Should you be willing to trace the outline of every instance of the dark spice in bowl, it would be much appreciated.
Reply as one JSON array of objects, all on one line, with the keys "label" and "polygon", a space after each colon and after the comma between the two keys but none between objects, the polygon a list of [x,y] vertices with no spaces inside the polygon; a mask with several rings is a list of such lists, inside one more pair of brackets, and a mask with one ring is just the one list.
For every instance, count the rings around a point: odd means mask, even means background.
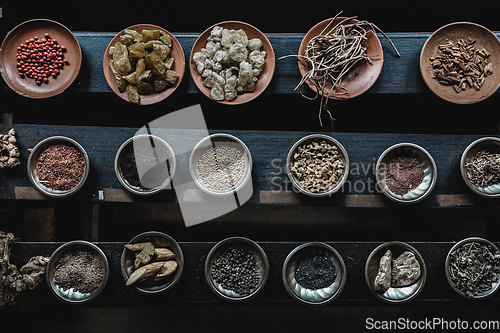
[{"label": "dark spice in bowl", "polygon": [[474,186],[482,187],[486,187],[500,183],[500,154],[491,153],[485,150],[477,152],[474,157],[465,163],[465,169],[467,177]]},{"label": "dark spice in bowl", "polygon": [[69,190],[77,186],[81,180],[85,172],[85,161],[84,157],[80,151],[74,147],[63,144],[56,144],[48,147],[41,152],[36,163],[36,173],[39,180],[43,185],[51,189],[64,191]]},{"label": "dark spice in bowl", "polygon": [[100,285],[104,278],[104,269],[102,265],[101,260],[98,254],[90,251],[80,250],[79,251],[69,252],[63,255],[60,259],[55,269],[54,278],[55,283],[64,290],[73,289],[81,293],[89,293],[97,289]]},{"label": "dark spice in bowl", "polygon": [[315,290],[325,288],[333,284],[336,278],[336,270],[334,265],[325,255],[312,255],[307,257],[298,264],[294,274],[294,276],[298,284],[307,289]]},{"label": "dark spice in bowl", "polygon": [[390,162],[387,169],[386,180],[387,187],[395,194],[401,196],[418,187],[422,182],[425,175],[421,164],[413,157],[397,157]]}]

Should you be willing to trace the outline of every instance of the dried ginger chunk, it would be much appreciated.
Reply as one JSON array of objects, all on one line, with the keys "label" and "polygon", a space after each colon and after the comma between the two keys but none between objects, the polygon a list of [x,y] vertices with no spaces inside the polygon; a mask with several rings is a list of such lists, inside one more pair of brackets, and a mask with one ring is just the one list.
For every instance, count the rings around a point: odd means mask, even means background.
[{"label": "dried ginger chunk", "polygon": [[113,74],[113,76],[117,84],[117,86],[120,92],[124,92],[127,83],[123,77],[114,66],[114,62],[115,61],[111,60],[109,65]]},{"label": "dried ginger chunk", "polygon": [[153,40],[161,39],[159,38],[162,36],[160,30],[150,30],[144,29],[146,30],[142,30],[143,37],[143,41],[146,42]]},{"label": "dried ginger chunk", "polygon": [[131,71],[131,66],[127,47],[123,44],[119,42],[115,44],[112,56],[113,57],[114,67],[120,74],[125,75],[129,74]]},{"label": "dried ginger chunk", "polygon": [[133,103],[138,104],[140,100],[136,85],[131,84],[127,84],[126,88],[124,89],[126,90],[129,101]]},{"label": "dried ginger chunk", "polygon": [[135,58],[142,58],[146,56],[145,43],[143,42],[138,42],[128,46],[128,50],[130,57]]}]

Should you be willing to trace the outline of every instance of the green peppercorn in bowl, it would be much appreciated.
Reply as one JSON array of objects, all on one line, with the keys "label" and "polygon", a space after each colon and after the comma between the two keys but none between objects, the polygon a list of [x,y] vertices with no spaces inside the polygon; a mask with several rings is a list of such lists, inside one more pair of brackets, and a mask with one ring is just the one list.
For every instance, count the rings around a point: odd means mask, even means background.
[{"label": "green peppercorn in bowl", "polygon": [[[331,302],[341,294],[346,282],[346,267],[341,255],[331,246],[325,243],[317,242],[310,242],[299,246],[289,253],[284,262],[282,270],[282,278],[285,288],[292,298],[304,304],[317,306],[325,305]],[[304,269],[309,269],[304,274],[307,278],[299,278]],[[308,261],[311,261],[312,271],[308,266]]]},{"label": "green peppercorn in bowl", "polygon": [[500,197],[500,139],[495,137],[483,137],[472,142],[463,152],[460,162],[460,169],[463,180],[471,191],[485,198],[496,198]]}]

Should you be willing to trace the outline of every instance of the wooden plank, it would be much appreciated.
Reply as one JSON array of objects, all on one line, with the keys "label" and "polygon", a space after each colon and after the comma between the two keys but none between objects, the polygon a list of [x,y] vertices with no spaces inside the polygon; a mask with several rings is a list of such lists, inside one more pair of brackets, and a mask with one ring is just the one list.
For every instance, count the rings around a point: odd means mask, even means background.
[{"label": "wooden plank", "polygon": [[[420,75],[419,64],[420,51],[430,34],[426,33],[392,33],[388,35],[399,50],[401,57],[397,57],[388,40],[378,33],[384,52],[384,65],[379,78],[375,84],[368,92],[374,94],[420,94],[429,92]],[[80,73],[75,82],[68,90],[72,92],[112,93],[104,77],[102,65],[102,60],[107,46],[116,33],[112,32],[74,32],[80,43],[84,59]],[[296,58],[289,58],[277,61],[273,81],[265,93],[280,94],[295,94],[294,89],[300,79]],[[266,34],[272,45],[277,59],[286,55],[297,54],[299,46],[305,34],[272,34]],[[199,34],[194,33],[173,33],[179,41],[185,54],[185,60],[188,68],[191,49]],[[189,94],[195,94],[199,92],[190,76],[189,68],[187,69],[180,89]],[[8,91],[9,89],[4,82],[0,80],[0,90]]]}]

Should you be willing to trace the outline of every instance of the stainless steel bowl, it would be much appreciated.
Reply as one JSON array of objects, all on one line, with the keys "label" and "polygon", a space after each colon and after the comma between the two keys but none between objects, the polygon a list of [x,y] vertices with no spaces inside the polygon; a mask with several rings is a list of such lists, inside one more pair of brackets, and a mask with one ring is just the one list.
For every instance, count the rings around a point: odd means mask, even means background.
[{"label": "stainless steel bowl", "polygon": [[[472,297],[468,296],[457,288],[452,281],[449,269],[450,263],[450,257],[453,252],[457,249],[466,244],[474,242],[480,243],[482,245],[486,245],[491,246],[493,253],[500,254],[499,249],[491,242],[483,238],[477,237],[471,237],[462,240],[455,244],[450,250],[447,255],[445,263],[445,272],[447,280],[450,285],[455,292],[461,296],[467,299],[476,300],[484,299],[490,297],[498,291],[500,285],[500,281],[493,282],[490,290],[476,295]],[[500,266],[496,268],[500,271]]]},{"label": "stainless steel bowl", "polygon": [[[232,135],[223,133],[219,133],[210,135],[201,140],[194,148],[191,154],[189,164],[190,171],[192,178],[198,187],[208,194],[219,196],[229,195],[237,192],[246,185],[251,176],[252,168],[252,159],[250,151],[244,143],[238,138]],[[243,157],[245,161],[245,168],[242,176],[234,186],[225,190],[220,190],[212,188],[205,184],[201,178],[199,170],[199,161],[201,157],[207,150],[222,145],[227,145],[235,148],[243,152]]]},{"label": "stainless steel bowl", "polygon": [[[104,289],[107,283],[109,275],[109,263],[103,251],[96,245],[86,241],[80,240],[76,240],[63,244],[54,251],[49,260],[46,270],[46,280],[50,290],[59,300],[72,304],[80,304],[88,302],[96,298]],[[56,284],[54,279],[55,271],[61,257],[68,253],[81,250],[95,252],[101,260],[101,263],[104,270],[104,278],[97,289],[89,293],[83,293],[76,291],[72,288],[65,290]]]},{"label": "stainless steel bowl", "polygon": [[[368,287],[373,294],[380,300],[390,303],[402,303],[407,302],[415,298],[422,290],[425,284],[427,275],[425,261],[419,252],[412,246],[403,242],[395,241],[384,243],[375,248],[369,256],[365,266],[365,279]],[[412,285],[404,287],[390,287],[385,293],[381,294],[374,290],[374,284],[375,278],[378,272],[380,260],[387,250],[391,250],[393,259],[399,257],[403,252],[408,251],[412,252],[414,254],[420,265],[421,274],[418,280]]]},{"label": "stainless steel bowl", "polygon": [[[340,295],[346,283],[346,269],[345,264],[341,256],[334,248],[327,244],[319,242],[310,242],[299,246],[289,253],[284,262],[282,270],[282,277],[284,285],[288,293],[297,301],[310,305],[324,305],[330,303]],[[296,268],[305,257],[316,254],[326,256],[335,266],[337,276],[333,284],[325,288],[314,290],[305,288],[296,282],[295,275]]]},{"label": "stainless steel bowl", "polygon": [[[376,176],[377,184],[383,193],[390,199],[399,203],[415,203],[421,201],[430,194],[434,187],[437,179],[437,169],[435,161],[429,153],[423,148],[418,145],[411,143],[400,143],[390,147],[383,152],[377,161],[375,174]],[[390,164],[393,159],[399,157],[414,157],[421,165],[424,172],[424,178],[421,184],[416,188],[403,195],[398,195],[392,192],[388,187],[386,183],[386,167]]]},{"label": "stainless steel bowl", "polygon": [[[126,140],[117,151],[114,164],[115,173],[119,181],[123,187],[132,193],[138,195],[153,195],[169,187],[176,169],[176,160],[174,152],[167,142],[160,138],[154,135],[144,134],[140,134]],[[148,190],[130,184],[123,176],[120,166],[124,150],[132,145],[136,149],[140,150],[142,154],[148,157],[148,163],[142,164],[136,162],[138,172],[141,176],[141,184],[150,189]],[[153,167],[149,162],[155,160],[157,162]],[[158,185],[159,180],[164,180]]]},{"label": "stainless steel bowl", "polygon": [[[255,242],[249,239],[242,237],[231,237],[217,243],[211,250],[208,255],[205,262],[205,278],[210,288],[216,295],[225,300],[239,302],[248,300],[253,298],[263,289],[268,277],[269,271],[269,262],[266,254],[260,246]],[[236,245],[248,250],[251,255],[255,258],[259,273],[259,281],[256,287],[250,294],[244,295],[240,295],[232,290],[226,289],[214,280],[211,274],[214,262],[226,249],[234,245]]]},{"label": "stainless steel bowl", "polygon": [[[327,135],[321,134],[312,134],[304,137],[297,141],[291,148],[287,156],[286,163],[286,168],[285,168],[289,178],[296,189],[297,189],[302,193],[314,197],[321,197],[328,196],[338,191],[345,183],[349,173],[349,160],[347,152],[339,141]],[[310,191],[301,186],[297,178],[290,169],[293,165],[293,157],[299,146],[313,142],[322,141],[323,140],[337,147],[341,153],[341,159],[344,163],[345,168],[342,176],[337,183],[331,185],[328,190],[316,193]]]},{"label": "stainless steel bowl", "polygon": [[[174,286],[179,280],[182,274],[184,266],[184,258],[182,250],[178,243],[170,236],[161,232],[153,231],[149,231],[140,234],[134,237],[128,244],[151,242],[156,247],[161,247],[170,249],[175,255],[175,259],[178,265],[176,271],[174,272],[159,284],[152,286],[145,283],[140,283],[135,286],[136,290],[144,294],[155,294],[164,292],[174,287]],[[123,277],[126,282],[134,271],[135,252],[124,248],[121,257],[121,269]]]},{"label": "stainless steel bowl", "polygon": [[475,193],[481,196],[489,198],[496,198],[500,197],[500,184],[496,184],[486,187],[479,187],[472,184],[468,178],[465,169],[465,163],[472,159],[477,152],[485,150],[491,153],[500,153],[500,139],[495,137],[485,137],[477,140],[471,143],[465,150],[462,155],[460,163],[460,168],[462,177],[467,186]]},{"label": "stainless steel bowl", "polygon": [[[45,195],[55,198],[60,198],[69,196],[75,193],[83,187],[88,176],[90,167],[90,162],[87,154],[84,148],[76,141],[70,138],[62,136],[53,136],[40,141],[32,150],[29,156],[27,166],[28,176],[35,188]],[[85,162],[85,171],[80,181],[76,186],[69,190],[61,191],[63,190],[55,190],[45,186],[38,178],[36,168],[38,158],[43,151],[50,146],[59,144],[62,144],[74,147],[80,151],[84,158]]]}]

